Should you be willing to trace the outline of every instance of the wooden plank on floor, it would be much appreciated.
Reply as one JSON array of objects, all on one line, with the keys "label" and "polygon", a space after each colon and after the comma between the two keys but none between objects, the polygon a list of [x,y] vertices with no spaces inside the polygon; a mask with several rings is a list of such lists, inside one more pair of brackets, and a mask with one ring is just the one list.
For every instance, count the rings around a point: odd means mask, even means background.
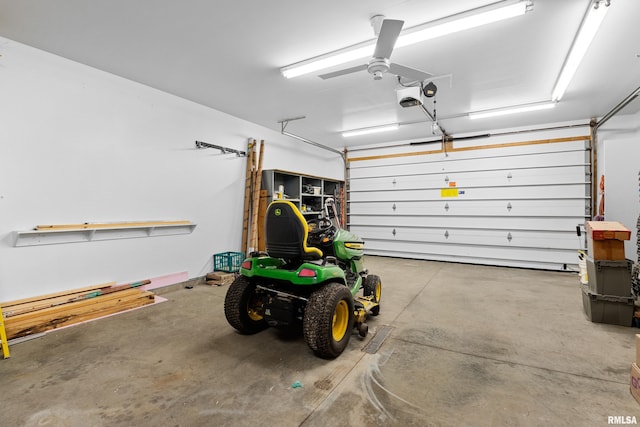
[{"label": "wooden plank on floor", "polygon": [[76,295],[93,291],[100,289],[109,287],[113,286],[117,282],[113,281],[97,285],[88,286],[86,287],[69,290],[53,293],[23,299],[0,303],[4,310],[5,309],[16,306],[32,303],[37,303],[45,300],[58,298],[70,295]]},{"label": "wooden plank on floor", "polygon": [[127,289],[121,291],[72,302],[62,305],[42,309],[35,312],[24,313],[10,318],[9,322],[17,322],[26,319],[36,318],[41,315],[51,313],[55,313],[63,311],[71,307],[88,307],[92,305],[103,303],[103,302],[120,298],[127,298],[131,296],[134,296],[141,292],[146,292],[136,289]]},{"label": "wooden plank on floor", "polygon": [[100,295],[105,292],[109,292],[108,290],[114,289],[111,287],[106,287],[90,291],[91,292],[85,292],[57,297],[33,302],[14,305],[3,311],[5,318],[11,318],[11,317],[52,307],[54,307],[89,298]]},{"label": "wooden plank on floor", "polygon": [[235,273],[214,272],[206,274],[206,279],[205,283],[209,285],[222,286],[231,284],[235,279]]},{"label": "wooden plank on floor", "polygon": [[107,286],[101,287],[97,289],[70,294],[57,297],[47,298],[19,304],[15,304],[3,310],[5,318],[10,318],[14,316],[43,309],[73,302],[123,290],[142,286],[151,283],[150,280],[144,280],[142,281],[134,282],[127,284],[116,286],[112,286],[116,282],[112,282]]},{"label": "wooden plank on floor", "polygon": [[141,297],[134,300],[122,302],[116,306],[103,307],[88,313],[70,313],[64,316],[50,319],[39,323],[33,323],[12,329],[8,334],[12,334],[10,339],[41,333],[51,330],[87,321],[96,319],[153,303],[153,299],[146,297]]},{"label": "wooden plank on floor", "polygon": [[49,308],[16,316],[5,321],[8,339],[41,332],[59,327],[84,321],[136,307],[153,303],[155,294],[137,289],[129,289],[86,300],[71,303],[56,307]]}]

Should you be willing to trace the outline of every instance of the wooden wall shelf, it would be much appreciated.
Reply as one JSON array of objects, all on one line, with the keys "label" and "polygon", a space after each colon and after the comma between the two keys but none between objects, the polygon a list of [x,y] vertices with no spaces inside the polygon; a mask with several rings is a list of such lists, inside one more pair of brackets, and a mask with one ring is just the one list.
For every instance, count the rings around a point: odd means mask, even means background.
[{"label": "wooden wall shelf", "polygon": [[14,246],[18,247],[40,245],[70,243],[132,238],[187,234],[192,233],[197,224],[186,221],[164,221],[148,222],[103,223],[97,223],[58,225],[41,225],[32,230],[15,232],[16,236]]}]

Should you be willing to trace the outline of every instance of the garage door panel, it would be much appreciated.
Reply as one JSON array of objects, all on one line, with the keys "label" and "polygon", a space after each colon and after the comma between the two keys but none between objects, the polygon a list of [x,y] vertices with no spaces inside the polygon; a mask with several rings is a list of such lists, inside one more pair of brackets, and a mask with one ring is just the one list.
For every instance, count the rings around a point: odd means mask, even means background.
[{"label": "garage door panel", "polygon": [[499,247],[463,245],[449,245],[437,243],[401,242],[391,242],[384,240],[369,239],[365,243],[365,255],[403,253],[425,259],[442,259],[452,261],[457,261],[462,257],[477,262],[493,265],[499,260],[508,260],[516,264],[523,264],[530,261],[552,265],[559,270],[565,265],[573,265],[577,263],[577,250]]},{"label": "garage door panel", "polygon": [[[407,147],[396,147],[396,149],[376,150],[368,152],[362,150],[357,153],[353,151],[349,152],[349,161],[355,167],[369,167],[386,166],[392,163],[398,165],[418,163],[432,163],[446,161],[450,159],[462,160],[467,159],[475,160],[485,158],[492,158],[518,155],[519,156],[560,153],[569,152],[585,153],[589,146],[588,136],[583,139],[558,143],[552,143],[539,145],[535,144],[526,144],[505,148],[499,147],[471,150],[467,148],[473,146],[481,148],[491,142],[487,139],[481,143],[465,144],[467,150],[442,153],[418,154],[427,151],[440,149],[440,144],[435,144],[424,150],[416,149],[417,155],[406,156]],[[456,145],[461,147],[464,142],[457,140]],[[367,159],[358,161],[352,159]]]},{"label": "garage door panel", "polygon": [[[585,184],[571,184],[565,184],[530,186],[475,187],[437,188],[423,188],[411,190],[391,191],[387,190],[360,192],[349,192],[349,198],[351,202],[402,201],[436,200],[476,199],[493,199],[526,198],[533,199],[556,198],[565,198],[574,197],[578,194],[585,197]],[[456,195],[451,197],[443,196],[443,189],[445,193],[454,190]]]},{"label": "garage door panel", "polygon": [[352,228],[351,230],[366,241],[370,239],[392,242],[415,242],[429,244],[433,243],[461,245],[502,246],[514,248],[518,247],[554,249],[563,249],[570,250],[574,249],[578,238],[575,232],[575,227],[564,232],[541,230],[534,231],[520,230],[465,229],[429,228],[410,228],[398,227],[390,228],[361,226]]},{"label": "garage door panel", "polygon": [[507,200],[459,200],[403,201],[367,202],[360,203],[352,202],[350,206],[350,215],[355,216],[363,214],[370,215],[394,215],[401,216],[414,215],[481,216],[552,216],[556,217],[569,216],[575,216],[577,211],[587,215],[588,199],[577,199]]},{"label": "garage door panel", "polygon": [[573,182],[580,183],[585,181],[586,170],[584,165],[568,167],[557,167],[530,169],[514,169],[494,171],[484,171],[419,174],[411,175],[407,174],[394,176],[375,177],[356,179],[352,178],[350,185],[350,192],[367,191],[394,190],[403,190],[430,187],[446,187],[453,183],[458,187],[473,186],[500,186],[553,184]]},{"label": "garage door panel", "polygon": [[372,255],[413,259],[419,259],[433,261],[456,262],[474,264],[537,269],[556,270],[564,270],[566,266],[575,264],[575,253],[567,254],[563,252],[555,254],[554,259],[548,262],[538,261],[538,257],[536,252],[532,250],[527,259],[518,259],[514,260],[503,258],[499,258],[483,257],[481,253],[471,256],[452,255],[452,254],[443,255],[438,253],[427,253],[407,252],[388,249],[379,250],[375,249],[365,251],[368,255]]},{"label": "garage door panel", "polygon": [[[542,164],[546,167],[584,166],[585,162],[584,152],[576,151],[555,153],[544,153],[532,155],[514,155],[499,157],[456,159],[453,154],[444,161],[433,162],[429,161],[400,164],[389,164],[376,166],[360,164],[355,164],[350,169],[350,179],[356,179],[415,174],[436,173],[451,173],[473,171],[490,171],[528,168],[532,169],[539,168]],[[368,162],[356,162],[360,163],[370,163]]]},{"label": "garage door panel", "polygon": [[427,228],[431,227],[450,228],[482,228],[502,230],[545,230],[574,232],[579,224],[584,224],[585,217],[549,218],[527,217],[529,218],[499,216],[493,217],[459,217],[425,216],[402,217],[396,216],[352,216],[350,226],[350,230],[360,226],[375,227],[398,227]]}]

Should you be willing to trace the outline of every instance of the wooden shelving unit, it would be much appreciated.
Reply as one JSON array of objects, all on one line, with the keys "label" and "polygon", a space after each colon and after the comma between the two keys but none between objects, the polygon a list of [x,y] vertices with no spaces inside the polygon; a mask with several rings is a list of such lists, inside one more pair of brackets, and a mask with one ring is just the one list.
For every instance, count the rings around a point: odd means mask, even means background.
[{"label": "wooden shelving unit", "polygon": [[268,203],[277,199],[281,199],[290,201],[296,205],[304,215],[310,217],[319,215],[321,211],[325,201],[329,197],[334,197],[337,204],[337,208],[339,213],[342,203],[342,197],[343,181],[279,170],[264,170],[262,180],[262,189],[267,191],[268,197]]}]

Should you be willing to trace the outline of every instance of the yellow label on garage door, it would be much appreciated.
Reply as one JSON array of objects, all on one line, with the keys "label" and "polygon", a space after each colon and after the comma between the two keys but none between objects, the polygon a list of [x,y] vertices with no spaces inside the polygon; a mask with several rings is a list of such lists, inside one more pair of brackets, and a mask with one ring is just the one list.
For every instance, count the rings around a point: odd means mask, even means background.
[{"label": "yellow label on garage door", "polygon": [[459,192],[458,188],[444,188],[442,189],[441,190],[441,197],[458,197],[459,193]]}]

